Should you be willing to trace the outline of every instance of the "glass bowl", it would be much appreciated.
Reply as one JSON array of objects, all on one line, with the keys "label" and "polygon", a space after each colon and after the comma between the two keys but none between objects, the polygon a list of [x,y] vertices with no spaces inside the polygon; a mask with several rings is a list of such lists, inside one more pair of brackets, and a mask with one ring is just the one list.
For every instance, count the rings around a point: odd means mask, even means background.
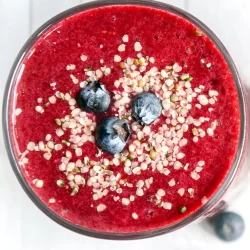
[{"label": "glass bowl", "polygon": [[[242,182],[245,169],[241,168],[246,148],[248,119],[247,114],[246,96],[238,73],[233,61],[225,47],[212,31],[200,21],[189,13],[178,8],[164,3],[147,0],[105,0],[103,1],[95,1],[77,6],[65,11],[49,20],[37,30],[32,35],[25,44],[17,56],[10,71],[5,90],[3,106],[3,129],[5,144],[11,165],[16,176],[24,190],[37,207],[53,220],[64,227],[81,234],[99,238],[110,239],[117,239],[121,240],[146,238],[171,232],[191,223],[199,219],[202,219],[216,212],[227,200],[225,193],[232,194],[238,184]],[[220,51],[228,64],[233,76],[237,90],[240,104],[240,119],[241,123],[240,138],[236,156],[230,171],[221,186],[211,199],[199,209],[188,217],[162,228],[144,232],[128,233],[111,233],[92,230],[74,224],[58,215],[50,209],[43,203],[32,189],[21,172],[19,164],[14,152],[14,147],[15,143],[11,138],[11,117],[9,116],[12,105],[12,98],[15,94],[15,90],[19,72],[22,70],[22,62],[30,49],[41,35],[45,32],[54,24],[59,22],[65,18],[79,12],[98,7],[110,5],[129,5],[139,5],[162,9],[175,14],[189,21],[195,25],[210,38]],[[230,188],[229,192],[225,192]]]}]

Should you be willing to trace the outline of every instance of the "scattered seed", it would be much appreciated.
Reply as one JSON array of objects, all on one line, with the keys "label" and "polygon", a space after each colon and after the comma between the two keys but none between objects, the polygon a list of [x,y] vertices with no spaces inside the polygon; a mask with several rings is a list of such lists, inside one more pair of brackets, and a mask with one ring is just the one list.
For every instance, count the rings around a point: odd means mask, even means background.
[{"label": "scattered seed", "polygon": [[114,62],[120,62],[121,61],[121,57],[119,55],[115,55],[114,58]]},{"label": "scattered seed", "polygon": [[202,36],[202,32],[199,30],[195,30],[195,35],[198,36]]},{"label": "scattered seed", "polygon": [[44,153],[43,157],[45,158],[43,159],[50,160],[51,156],[52,156],[51,153],[47,152],[49,153]]},{"label": "scattered seed", "polygon": [[154,150],[150,150],[150,156],[151,160],[155,160],[156,158],[156,152]]},{"label": "scattered seed", "polygon": [[181,189],[177,189],[179,190],[177,191],[180,196],[183,196],[185,192],[185,189],[183,188],[179,188]]},{"label": "scattered seed", "polygon": [[128,206],[130,204],[130,200],[127,198],[122,198],[122,204],[126,206]]},{"label": "scattered seed", "polygon": [[55,123],[59,126],[63,125],[62,124],[61,120],[59,119],[55,119]]},{"label": "scattered seed", "polygon": [[97,207],[97,211],[100,212],[104,211],[106,209],[106,205],[102,204],[99,204]]},{"label": "scattered seed", "polygon": [[193,138],[193,142],[197,143],[199,139],[197,136],[194,136]]},{"label": "scattered seed", "polygon": [[198,180],[200,177],[199,173],[198,175],[197,172],[193,171],[192,173],[191,171],[191,176],[194,180]]},{"label": "scattered seed", "polygon": [[166,193],[165,192],[163,189],[159,189],[157,192],[157,196],[158,195],[161,197],[165,196]]},{"label": "scattered seed", "polygon": [[150,57],[149,60],[150,63],[155,63],[155,61],[154,57]]},{"label": "scattered seed", "polygon": [[179,210],[180,213],[182,214],[186,212],[187,211],[187,207],[185,206],[181,206]]},{"label": "scattered seed", "polygon": [[201,200],[202,204],[208,203],[207,202],[208,200],[205,195]]},{"label": "scattered seed", "polygon": [[45,138],[46,141],[50,141],[52,137],[51,134],[47,134]]},{"label": "scattered seed", "polygon": [[15,114],[17,117],[20,113],[21,115],[22,109],[18,108],[16,109],[15,110]]},{"label": "scattered seed", "polygon": [[43,142],[41,140],[38,144],[38,149],[42,151],[45,149],[45,146]]},{"label": "scattered seed", "polygon": [[72,74],[70,74],[70,77],[72,81],[74,84],[78,84],[79,82],[79,80]]},{"label": "scattered seed", "polygon": [[60,187],[64,187],[65,185],[64,181],[62,180],[57,180],[56,184]]},{"label": "scattered seed", "polygon": [[168,202],[164,202],[163,205],[162,205],[164,209],[170,210],[172,208],[172,204]]},{"label": "scattered seed", "polygon": [[77,194],[79,190],[79,187],[77,186],[73,188],[71,192],[71,196],[73,196]]},{"label": "scattered seed", "polygon": [[128,42],[129,40],[129,38],[127,34],[123,36],[122,39],[123,42]]},{"label": "scattered seed", "polygon": [[193,197],[194,193],[194,189],[192,188],[188,188],[188,192],[190,195],[190,197]]},{"label": "scattered seed", "polygon": [[211,63],[207,63],[206,66],[208,68],[212,67],[211,66]]},{"label": "scattered seed", "polygon": [[174,164],[174,169],[178,170],[179,169],[183,167],[182,163],[178,161],[177,160]]},{"label": "scattered seed", "polygon": [[35,109],[37,112],[42,114],[44,111],[43,107],[39,106],[36,106]]},{"label": "scattered seed", "polygon": [[72,64],[70,64],[66,66],[66,70],[74,70],[76,67],[76,65]]},{"label": "scattered seed", "polygon": [[50,140],[47,144],[47,146],[49,149],[53,149],[54,147],[54,143],[51,141]]},{"label": "scattered seed", "polygon": [[121,52],[125,51],[126,45],[125,44],[121,44],[120,46],[119,44],[118,51]]},{"label": "scattered seed", "polygon": [[143,193],[143,189],[139,188],[137,188],[136,193],[137,196],[143,196],[144,192]]},{"label": "scattered seed", "polygon": [[135,42],[134,46],[134,50],[137,51],[141,51],[142,50],[142,46],[141,46],[140,42]]},{"label": "scattered seed", "polygon": [[36,187],[38,188],[42,188],[44,183],[43,180],[37,180],[35,184]]},{"label": "scattered seed", "polygon": [[207,133],[209,136],[213,136],[214,134],[214,133],[213,129],[209,128],[207,129]]},{"label": "scattered seed", "polygon": [[57,201],[53,198],[50,198],[48,202],[51,203],[51,204],[56,202]]},{"label": "scattered seed", "polygon": [[169,186],[171,187],[175,186],[175,180],[173,179],[171,179],[168,183]]},{"label": "scattered seed", "polygon": [[48,98],[50,103],[53,104],[57,103],[56,102],[56,97],[54,96],[52,96]]},{"label": "scattered seed", "polygon": [[27,150],[32,151],[35,149],[35,143],[33,142],[29,142],[27,146]]},{"label": "scattered seed", "polygon": [[138,217],[137,213],[133,212],[132,214],[132,218],[136,220],[137,218],[138,220]]},{"label": "scattered seed", "polygon": [[88,57],[85,55],[81,55],[80,58],[84,63],[86,61]]},{"label": "scattered seed", "polygon": [[63,135],[64,133],[64,132],[61,128],[59,128],[57,129],[56,130],[57,137],[58,135],[59,137]]},{"label": "scattered seed", "polygon": [[196,164],[201,167],[205,165],[205,161],[200,161]]},{"label": "scattered seed", "polygon": [[76,156],[81,156],[82,154],[82,149],[80,148],[76,148],[75,151]]}]

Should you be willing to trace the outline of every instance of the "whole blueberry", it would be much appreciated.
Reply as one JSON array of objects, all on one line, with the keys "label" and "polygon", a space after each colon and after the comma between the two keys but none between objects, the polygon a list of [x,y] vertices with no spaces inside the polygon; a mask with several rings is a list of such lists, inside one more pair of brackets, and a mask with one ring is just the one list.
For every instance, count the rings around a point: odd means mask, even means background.
[{"label": "whole blueberry", "polygon": [[243,218],[238,214],[231,212],[225,212],[218,214],[215,218],[214,227],[215,225],[215,231],[219,238],[225,241],[233,241],[239,238],[243,233],[245,229],[245,226]]},{"label": "whole blueberry", "polygon": [[97,126],[96,131],[96,140],[98,147],[104,151],[105,151],[112,154],[120,153],[124,148],[131,134],[131,131],[129,126],[127,122],[114,116],[102,119],[99,125]]},{"label": "whole blueberry", "polygon": [[98,113],[105,112],[109,107],[111,99],[109,93],[104,85],[98,81],[92,81],[94,82],[89,82],[87,86],[85,88],[81,89],[76,98],[78,106],[88,112]]},{"label": "whole blueberry", "polygon": [[153,93],[149,92],[144,92],[139,94],[138,94],[133,98],[132,103],[133,116],[135,117],[136,121],[140,122],[142,125],[146,125],[150,124],[154,121],[161,115],[162,107],[160,99]]}]

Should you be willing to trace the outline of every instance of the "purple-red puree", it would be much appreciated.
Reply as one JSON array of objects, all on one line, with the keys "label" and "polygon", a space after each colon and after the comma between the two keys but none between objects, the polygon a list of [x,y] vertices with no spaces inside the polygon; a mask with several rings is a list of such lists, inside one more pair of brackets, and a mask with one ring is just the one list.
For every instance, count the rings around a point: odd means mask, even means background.
[{"label": "purple-red puree", "polygon": [[[39,38],[26,57],[16,90],[16,100],[13,109],[15,149],[24,175],[36,193],[47,206],[61,216],[78,225],[92,229],[110,232],[134,232],[154,229],[168,225],[188,216],[198,209],[216,192],[227,175],[234,159],[238,144],[240,124],[239,103],[234,80],[226,62],[211,40],[195,26],[186,20],[168,12],[147,7],[131,6],[111,6],[85,11],[67,18],[52,27]],[[95,130],[102,117],[113,115],[125,119],[130,125],[132,134],[123,152],[114,155],[100,151],[95,142]],[[80,110],[75,99],[78,92],[90,81],[98,80],[105,85],[111,95],[111,104],[107,112],[98,115]],[[136,122],[131,111],[131,100],[134,95],[150,90],[160,98],[162,105],[162,115],[150,125],[143,126]]]}]

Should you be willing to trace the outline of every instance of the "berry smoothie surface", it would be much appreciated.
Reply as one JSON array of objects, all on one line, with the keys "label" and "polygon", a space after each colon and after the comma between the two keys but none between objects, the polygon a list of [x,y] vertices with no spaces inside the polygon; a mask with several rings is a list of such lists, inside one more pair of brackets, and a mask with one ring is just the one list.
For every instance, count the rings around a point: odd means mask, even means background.
[{"label": "berry smoothie surface", "polygon": [[[48,207],[59,215],[75,224],[94,230],[110,232],[135,232],[151,230],[166,226],[191,215],[205,203],[217,191],[229,172],[237,150],[240,126],[239,102],[234,80],[227,64],[222,55],[208,37],[192,24],[184,19],[165,11],[147,7],[131,6],[110,6],[85,11],[67,18],[52,27],[41,36],[26,56],[18,79],[12,116],[13,136],[15,143],[15,152],[24,175],[35,192]],[[111,154],[96,146],[96,128],[103,118],[113,116],[128,122],[132,134],[121,153]],[[89,112],[79,107],[76,96],[79,92],[95,81],[105,86],[110,95],[111,102],[107,111],[98,114]],[[134,96],[145,92],[153,93],[160,101],[162,109],[159,117],[150,124],[144,124],[136,121],[131,104]],[[154,110],[150,110],[148,115],[153,115]]]}]

